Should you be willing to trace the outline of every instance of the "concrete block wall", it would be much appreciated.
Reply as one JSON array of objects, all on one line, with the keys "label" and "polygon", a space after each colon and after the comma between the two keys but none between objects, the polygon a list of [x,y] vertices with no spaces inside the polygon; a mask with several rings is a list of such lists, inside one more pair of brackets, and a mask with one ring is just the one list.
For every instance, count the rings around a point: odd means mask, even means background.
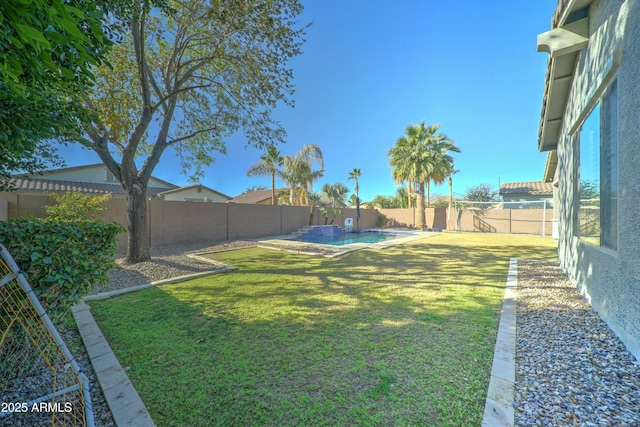
[{"label": "concrete block wall", "polygon": [[8,201],[5,199],[0,199],[0,221],[7,220],[9,217],[8,205]]}]

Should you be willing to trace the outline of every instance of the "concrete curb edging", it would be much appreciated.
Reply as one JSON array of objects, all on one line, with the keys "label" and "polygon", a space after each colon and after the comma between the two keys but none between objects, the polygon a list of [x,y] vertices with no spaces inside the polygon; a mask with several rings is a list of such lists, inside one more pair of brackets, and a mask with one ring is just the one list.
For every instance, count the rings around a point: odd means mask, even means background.
[{"label": "concrete curb edging", "polygon": [[197,273],[156,281],[150,283],[83,297],[81,302],[72,308],[72,312],[101,389],[114,419],[116,426],[121,427],[156,427],[154,422],[142,400],[117,359],[92,315],[86,301],[107,299],[111,297],[141,290],[158,285],[177,283],[188,280],[236,270],[236,267],[226,265],[217,270]]},{"label": "concrete curb edging", "polygon": [[160,285],[178,283],[188,280],[212,275],[237,270],[237,267],[230,266],[226,266],[220,269],[190,274],[152,282],[145,284],[101,293],[93,295],[88,295],[82,298],[85,301],[104,300],[116,296],[141,290]]},{"label": "concrete curb edging", "polygon": [[146,407],[121,366],[104,337],[90,312],[89,306],[83,301],[81,303],[73,307],[72,311],[83,341],[104,396],[113,416],[115,423],[118,427],[129,426],[156,427]]},{"label": "concrete curb edging", "polygon": [[516,325],[517,277],[517,258],[511,258],[510,262],[495,348],[492,368],[482,424],[483,427],[513,427],[515,422],[515,412],[513,407],[514,399],[515,373]]}]

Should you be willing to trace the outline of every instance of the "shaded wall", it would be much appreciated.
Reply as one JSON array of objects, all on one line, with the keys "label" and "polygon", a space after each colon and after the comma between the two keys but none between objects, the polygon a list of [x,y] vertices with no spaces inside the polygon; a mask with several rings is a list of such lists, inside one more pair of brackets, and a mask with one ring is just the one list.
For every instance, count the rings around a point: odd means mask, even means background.
[{"label": "shaded wall", "polygon": [[[212,242],[229,240],[246,239],[289,234],[309,224],[310,218],[310,207],[223,203],[209,203],[178,201],[169,201],[153,198],[148,201],[147,219],[150,232],[149,237],[151,247],[175,244]],[[0,216],[2,212],[2,207],[6,205],[7,219],[26,216],[45,217],[45,206],[55,203],[52,198],[39,194],[0,193]],[[108,222],[117,222],[126,226],[126,200],[120,196],[114,196],[108,202],[108,209],[98,218]],[[370,209],[361,209],[360,228],[376,228],[377,211]],[[352,217],[355,225],[356,208],[343,208],[341,214],[335,217],[334,224],[343,226],[345,218]],[[324,225],[325,219],[316,207],[313,217],[313,225]],[[127,244],[127,232],[119,236],[119,248],[124,249]]]}]

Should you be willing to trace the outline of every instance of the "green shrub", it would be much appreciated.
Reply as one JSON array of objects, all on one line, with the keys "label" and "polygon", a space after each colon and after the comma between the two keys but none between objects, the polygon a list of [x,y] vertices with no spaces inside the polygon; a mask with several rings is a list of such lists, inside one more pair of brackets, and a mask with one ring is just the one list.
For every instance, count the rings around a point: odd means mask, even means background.
[{"label": "green shrub", "polygon": [[108,282],[108,270],[118,267],[113,260],[117,244],[117,234],[124,231],[123,227],[116,223],[108,223],[101,221],[64,221],[57,219],[40,219],[29,217],[0,222],[0,241],[10,252],[18,265],[27,275],[27,279],[47,312],[53,319],[62,315],[84,295],[91,291],[94,285]]},{"label": "green shrub", "polygon": [[44,207],[48,217],[52,219],[71,220],[91,220],[95,219],[103,212],[107,209],[106,204],[111,198],[111,194],[97,195],[90,195],[77,192],[67,192],[63,193],[53,193],[49,195],[55,200],[56,204]]}]

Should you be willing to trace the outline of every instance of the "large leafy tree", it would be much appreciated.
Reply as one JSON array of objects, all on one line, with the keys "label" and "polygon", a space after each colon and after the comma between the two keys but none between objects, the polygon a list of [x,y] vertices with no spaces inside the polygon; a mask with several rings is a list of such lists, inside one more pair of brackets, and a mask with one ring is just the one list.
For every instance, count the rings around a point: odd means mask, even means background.
[{"label": "large leafy tree", "polygon": [[276,205],[277,203],[275,188],[275,178],[278,174],[281,166],[282,166],[284,159],[280,154],[280,151],[274,146],[269,146],[266,153],[261,156],[261,161],[250,166],[247,172],[247,176],[269,176],[271,179],[272,201],[272,205]]},{"label": "large leafy tree", "polygon": [[123,41],[111,51],[109,59],[113,67],[102,67],[96,70],[97,86],[85,101],[97,118],[88,128],[83,144],[96,152],[106,166],[120,182],[126,194],[128,241],[127,262],[136,263],[150,258],[147,234],[146,189],[152,173],[166,151],[172,147],[182,163],[183,170],[195,181],[202,177],[203,169],[214,161],[215,152],[225,153],[224,139],[242,128],[249,144],[256,146],[270,146],[284,141],[285,131],[270,115],[279,101],[292,106],[292,71],[287,66],[288,60],[301,53],[305,27],[298,27],[297,20],[303,8],[299,0],[231,0],[204,2],[196,0],[168,0],[166,10],[148,9],[143,1],[134,3],[126,24],[128,31]]},{"label": "large leafy tree", "polygon": [[106,26],[106,13],[124,9],[125,0],[111,2],[75,0],[70,1],[58,0],[3,0],[0,4],[0,106],[0,189],[10,189],[11,174],[17,172],[33,173],[46,168],[48,164],[61,165],[63,161],[55,154],[55,147],[47,140],[55,138],[63,142],[78,137],[78,121],[86,119],[87,112],[82,103],[82,94],[92,82],[91,68],[103,61],[117,29]]},{"label": "large leafy tree", "polygon": [[464,201],[489,202],[495,202],[499,200],[499,193],[492,184],[483,183],[473,186],[467,188],[464,197]]}]

